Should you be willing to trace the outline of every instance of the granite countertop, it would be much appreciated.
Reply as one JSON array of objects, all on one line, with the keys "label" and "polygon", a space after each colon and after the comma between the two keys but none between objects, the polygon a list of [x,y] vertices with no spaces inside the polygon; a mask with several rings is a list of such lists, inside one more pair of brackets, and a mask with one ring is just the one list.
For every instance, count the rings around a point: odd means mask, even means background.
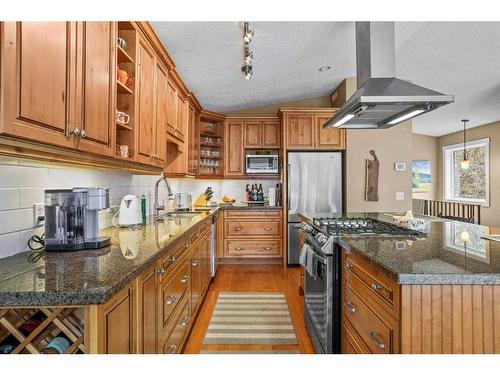
[{"label": "granite countertop", "polygon": [[[111,237],[112,244],[104,249],[67,252],[45,252],[43,258],[32,252],[23,252],[0,260],[0,306],[70,305],[103,304],[144,270],[170,251],[180,237],[211,216],[218,208],[214,208],[195,215],[179,215],[178,217],[156,222],[149,217],[147,224],[138,229],[110,228],[101,231],[101,235]],[[127,246],[120,245],[126,242]],[[131,247],[132,251],[126,250]]]},{"label": "granite countertop", "polygon": [[[401,284],[500,284],[500,243],[481,239],[483,235],[500,233],[499,229],[456,221],[446,220],[424,216],[419,216],[425,223],[426,236],[421,238],[397,238],[366,236],[342,236],[337,238],[336,242],[343,247],[361,255],[368,261],[382,270]],[[368,214],[364,213],[332,214],[302,213],[303,217],[309,219],[316,217],[370,217],[388,222],[392,222],[391,214]]]}]

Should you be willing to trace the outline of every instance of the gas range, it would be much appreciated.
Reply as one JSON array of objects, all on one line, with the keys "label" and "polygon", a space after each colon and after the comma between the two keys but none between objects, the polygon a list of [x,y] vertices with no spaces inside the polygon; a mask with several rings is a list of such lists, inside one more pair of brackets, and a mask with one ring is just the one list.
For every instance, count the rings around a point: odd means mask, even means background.
[{"label": "gas range", "polygon": [[373,236],[388,237],[421,237],[426,235],[424,233],[414,230],[390,223],[372,218],[363,218],[359,217],[347,218],[319,218],[312,219],[312,223],[303,223],[302,228],[309,243],[326,254],[332,254],[333,250],[334,238],[340,236],[350,236],[369,237]]}]

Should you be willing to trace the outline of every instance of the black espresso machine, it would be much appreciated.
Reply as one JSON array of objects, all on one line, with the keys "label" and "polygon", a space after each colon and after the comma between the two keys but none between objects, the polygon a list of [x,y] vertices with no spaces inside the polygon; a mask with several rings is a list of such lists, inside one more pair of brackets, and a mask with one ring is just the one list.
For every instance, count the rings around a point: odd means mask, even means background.
[{"label": "black espresso machine", "polygon": [[111,245],[110,237],[99,237],[99,212],[100,210],[109,208],[109,189],[98,187],[86,187],[82,188],[76,187],[72,189],[45,190],[45,250],[50,251],[69,251],[87,249],[96,249]]}]

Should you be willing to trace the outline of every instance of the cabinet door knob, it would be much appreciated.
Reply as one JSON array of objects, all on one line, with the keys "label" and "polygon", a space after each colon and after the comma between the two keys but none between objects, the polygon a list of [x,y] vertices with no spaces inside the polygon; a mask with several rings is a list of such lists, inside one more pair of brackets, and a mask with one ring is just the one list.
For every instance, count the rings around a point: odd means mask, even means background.
[{"label": "cabinet door knob", "polygon": [[165,303],[166,305],[170,305],[174,303],[176,301],[177,297],[174,295],[169,296],[166,300],[165,298]]},{"label": "cabinet door knob", "polygon": [[375,331],[371,331],[369,334],[370,337],[374,343],[377,348],[381,349],[385,349],[385,344],[381,341],[380,341],[378,336],[376,332]]},{"label": "cabinet door knob", "polygon": [[158,269],[158,274],[161,275],[162,275],[167,271],[163,268],[162,267],[159,271]]},{"label": "cabinet door knob", "polygon": [[180,282],[183,283],[187,283],[189,281],[190,277],[189,275],[185,275],[181,277]]},{"label": "cabinet door knob", "polygon": [[82,129],[80,133],[80,137],[82,138],[86,138],[86,134],[85,130]]},{"label": "cabinet door knob", "polygon": [[344,304],[344,305],[349,312],[354,313],[357,311],[356,309],[350,301],[346,301]]},{"label": "cabinet door knob", "polygon": [[346,262],[345,265],[346,270],[347,269],[351,269],[352,267],[352,265],[350,263]]},{"label": "cabinet door knob", "polygon": [[81,130],[78,128],[74,128],[70,130],[70,134],[74,135],[75,136],[79,137],[81,133]]},{"label": "cabinet door knob", "polygon": [[169,345],[169,349],[168,354],[172,354],[176,353],[177,349],[177,345]]},{"label": "cabinet door knob", "polygon": [[190,320],[189,316],[185,316],[181,321],[181,325],[184,327],[188,325]]},{"label": "cabinet door knob", "polygon": [[192,262],[192,266],[198,266],[199,265],[199,261],[197,260],[193,260]]}]

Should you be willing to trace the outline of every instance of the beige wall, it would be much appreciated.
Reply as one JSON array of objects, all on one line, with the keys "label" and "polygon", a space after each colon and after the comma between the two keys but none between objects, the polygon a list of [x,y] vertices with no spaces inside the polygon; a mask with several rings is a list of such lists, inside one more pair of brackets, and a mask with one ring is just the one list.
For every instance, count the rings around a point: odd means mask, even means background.
[{"label": "beige wall", "polygon": [[[346,211],[351,212],[386,212],[391,211],[404,212],[410,209],[412,205],[411,188],[412,134],[411,122],[406,122],[385,130],[348,130],[347,137],[346,166],[346,182],[347,186],[346,197]],[[364,200],[365,182],[365,159],[372,159],[369,153],[371,149],[375,150],[380,162],[379,183],[379,201],[369,202]],[[407,164],[406,172],[398,172],[394,170],[394,162],[403,162]],[[404,192],[404,200],[400,201],[396,200],[396,192]]]},{"label": "beige wall", "polygon": [[279,108],[284,107],[331,107],[331,100],[329,96],[321,96],[323,97],[318,97],[285,102],[268,105],[264,106],[249,108],[244,109],[226,113],[229,115],[235,115],[264,116],[277,116]]},{"label": "beige wall", "polygon": [[[496,122],[473,128],[467,131],[467,139],[470,141],[485,138],[490,138],[489,154],[490,160],[490,169],[489,173],[490,177],[490,203],[489,207],[481,207],[481,224],[500,227],[500,122]],[[460,143],[464,140],[462,132],[455,133],[443,136],[438,138],[438,186],[437,195],[438,199],[443,199],[443,194],[442,147],[448,145]]]},{"label": "beige wall", "polygon": [[[412,160],[430,160],[431,164],[431,173],[432,177],[431,186],[431,193],[412,193],[413,198],[418,199],[426,199],[433,200],[437,199],[438,183],[438,171],[439,157],[438,138],[436,137],[414,134],[412,135]],[[411,165],[408,166],[411,170]]]}]

